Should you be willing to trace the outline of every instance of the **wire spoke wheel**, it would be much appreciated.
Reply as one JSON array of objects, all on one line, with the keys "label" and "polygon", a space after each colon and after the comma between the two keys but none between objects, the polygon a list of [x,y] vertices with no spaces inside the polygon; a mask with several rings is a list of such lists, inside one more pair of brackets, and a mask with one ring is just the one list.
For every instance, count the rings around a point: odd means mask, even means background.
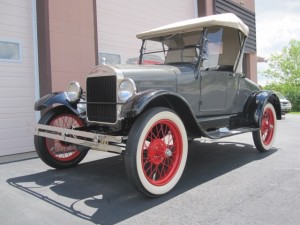
[{"label": "wire spoke wheel", "polygon": [[[66,142],[44,137],[34,136],[34,142],[36,151],[41,159],[48,165],[54,168],[61,169],[73,167],[83,160],[87,153],[89,149],[87,148],[79,150],[75,145]],[[59,106],[51,109],[43,115],[39,122],[39,124],[49,125],[52,126],[69,129],[73,129],[77,127],[81,127],[86,125],[83,120],[82,120],[64,106]]]},{"label": "wire spoke wheel", "polygon": [[262,118],[260,130],[256,131],[252,133],[254,142],[256,147],[259,151],[264,152],[269,150],[272,148],[275,137],[277,124],[276,123],[276,115],[275,110],[272,104],[268,103],[267,103],[264,108]]},{"label": "wire spoke wheel", "polygon": [[275,119],[271,109],[269,108],[267,108],[264,112],[263,118],[262,121],[261,133],[262,139],[265,145],[268,145],[272,141],[274,133],[274,123]]},{"label": "wire spoke wheel", "polygon": [[[46,138],[45,143],[46,141],[46,147],[49,152],[52,156],[54,158],[61,161],[69,161],[75,159],[80,153],[75,146],[62,141]],[[62,128],[72,129],[78,127],[80,127],[84,125],[82,121],[77,117],[72,114],[61,114],[54,118],[49,125]]]},{"label": "wire spoke wheel", "polygon": [[186,163],[187,153],[187,137],[184,125],[179,117],[171,110],[164,108],[153,108],[141,115],[134,124],[131,129],[126,147],[125,160],[126,171],[130,180],[136,189],[147,196],[154,197],[167,193],[177,184],[183,172]]},{"label": "wire spoke wheel", "polygon": [[177,171],[179,166],[182,155],[182,148],[181,150],[182,143],[180,131],[176,125],[172,121],[168,120],[161,120],[156,123],[150,129],[145,139],[143,144],[142,155],[142,163],[143,171],[146,177],[151,184],[156,185],[163,185],[169,182],[173,178]]}]

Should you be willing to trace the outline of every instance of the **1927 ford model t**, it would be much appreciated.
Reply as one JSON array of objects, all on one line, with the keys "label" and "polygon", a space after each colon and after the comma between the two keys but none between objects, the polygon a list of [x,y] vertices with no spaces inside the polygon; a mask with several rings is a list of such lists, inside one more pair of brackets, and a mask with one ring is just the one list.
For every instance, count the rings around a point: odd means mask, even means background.
[{"label": "1927 ford model t", "polygon": [[[142,45],[140,50],[139,65],[106,65],[98,66],[87,75],[85,94],[78,82],[71,82],[66,92],[53,93],[43,97],[35,103],[35,110],[49,109],[42,117],[36,127],[34,140],[37,153],[42,160],[50,166],[59,169],[76,166],[85,156],[89,149],[93,149],[125,154],[125,167],[129,178],[136,189],[145,195],[153,197],[167,193],[177,184],[185,167],[188,151],[188,141],[201,137],[215,139],[252,131],[255,147],[262,152],[268,151],[272,146],[276,131],[276,120],[281,118],[280,100],[272,91],[263,91],[253,82],[247,79],[242,72],[243,50],[249,28],[234,14],[221,14],[179,22],[138,34],[137,38],[142,39]],[[152,56],[159,59],[156,65],[143,65],[143,59]]]}]

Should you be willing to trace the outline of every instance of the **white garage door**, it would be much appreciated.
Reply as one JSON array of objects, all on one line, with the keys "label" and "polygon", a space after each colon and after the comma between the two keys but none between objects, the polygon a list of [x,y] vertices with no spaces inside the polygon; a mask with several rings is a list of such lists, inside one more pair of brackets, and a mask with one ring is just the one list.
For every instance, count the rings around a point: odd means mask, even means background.
[{"label": "white garage door", "polygon": [[170,23],[188,19],[195,18],[196,7],[195,0],[153,0],[149,1],[133,0],[128,1],[124,0],[115,1],[109,0],[97,0],[97,17],[99,60],[104,59],[108,64],[127,63],[127,59],[132,59],[138,57],[141,43],[135,36],[138,33],[147,30]]},{"label": "white garage door", "polygon": [[35,101],[35,86],[36,81],[35,76],[36,73],[34,55],[34,32],[33,13],[34,1],[30,0],[1,0],[0,3],[0,88],[0,156],[32,151],[34,150],[33,143],[32,126],[36,120],[36,115],[33,109],[33,105]]}]

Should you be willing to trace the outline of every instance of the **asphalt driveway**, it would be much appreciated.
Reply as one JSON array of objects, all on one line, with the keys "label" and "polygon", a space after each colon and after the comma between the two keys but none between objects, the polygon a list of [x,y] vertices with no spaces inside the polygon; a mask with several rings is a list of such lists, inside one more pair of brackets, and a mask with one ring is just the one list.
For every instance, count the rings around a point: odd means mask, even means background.
[{"label": "asphalt driveway", "polygon": [[31,224],[117,224],[235,224],[239,225],[246,224],[279,224],[300,224],[300,139],[299,135],[300,125],[300,116],[288,114],[284,120],[278,122],[277,138],[273,149],[265,154],[258,153],[254,147],[251,134],[245,134],[215,141],[200,139],[193,142],[189,147],[189,154],[186,169],[180,182],[172,192],[162,197],[154,199],[148,199],[136,192],[127,179],[122,156],[91,151],[83,162],[76,168],[64,170],[55,170],[42,163],[33,153],[25,160],[19,156],[12,157],[8,160],[0,159],[0,206],[1,224]]}]

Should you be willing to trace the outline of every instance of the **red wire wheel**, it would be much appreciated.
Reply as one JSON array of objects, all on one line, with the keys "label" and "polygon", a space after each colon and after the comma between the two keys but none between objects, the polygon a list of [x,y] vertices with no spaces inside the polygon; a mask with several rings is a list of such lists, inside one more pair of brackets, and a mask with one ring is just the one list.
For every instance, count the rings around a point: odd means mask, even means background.
[{"label": "red wire wheel", "polygon": [[266,108],[266,109],[263,116],[261,128],[260,133],[261,131],[262,140],[265,145],[269,145],[272,141],[273,140],[275,123],[275,118],[272,110],[270,109],[272,108]]},{"label": "red wire wheel", "polygon": [[172,121],[164,119],[158,121],[151,127],[144,140],[143,146],[142,161],[142,165],[143,171],[147,179],[151,184],[159,186],[164,185],[169,182],[173,178],[177,171],[182,157],[182,140],[180,131],[178,127]]},{"label": "red wire wheel", "polygon": [[[59,161],[70,161],[76,159],[80,153],[75,146],[58,140],[47,138],[46,139],[46,147],[50,155],[54,158]],[[68,113],[59,115],[53,119],[49,125],[57,127],[70,129],[84,126],[84,124],[79,118],[72,114],[66,114]]]},{"label": "red wire wheel", "polygon": [[143,113],[134,123],[128,136],[128,140],[126,145],[125,160],[125,166],[127,174],[134,187],[143,194],[149,197],[154,197],[162,195],[173,189],[180,179],[185,167],[187,156],[188,147],[186,130],[183,123],[176,113],[169,109],[160,107],[151,109]]},{"label": "red wire wheel", "polygon": [[254,142],[257,149],[262,152],[265,152],[271,149],[273,145],[275,137],[277,125],[276,115],[275,110],[272,104],[271,103],[267,103],[264,108],[262,117],[260,130],[255,131],[252,133]]},{"label": "red wire wheel", "polygon": [[[73,167],[77,165],[86,155],[89,149],[90,148],[81,148],[79,151],[76,146],[65,142],[49,138],[38,136],[34,136],[34,142],[36,151],[39,157],[48,165],[54,168],[61,169]],[[42,116],[39,122],[41,124],[53,126],[62,128],[73,129],[73,128],[85,126],[85,122],[64,106],[58,106],[51,109]]]}]

